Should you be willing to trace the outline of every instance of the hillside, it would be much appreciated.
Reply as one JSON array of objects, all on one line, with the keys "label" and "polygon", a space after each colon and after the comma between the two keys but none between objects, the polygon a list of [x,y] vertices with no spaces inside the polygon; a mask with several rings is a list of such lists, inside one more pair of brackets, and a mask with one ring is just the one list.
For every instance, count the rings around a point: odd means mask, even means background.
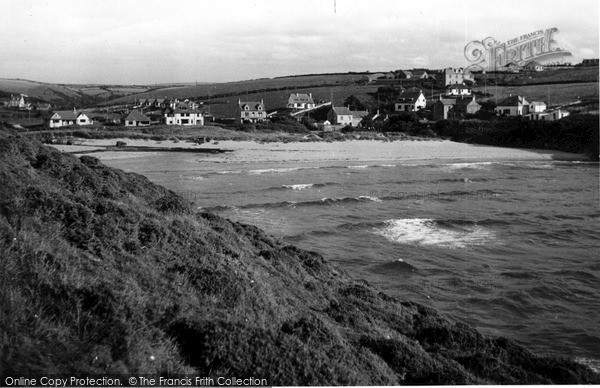
[{"label": "hillside", "polygon": [[138,86],[110,86],[88,85],[60,85],[20,79],[10,79],[0,78],[0,94],[8,95],[13,94],[24,94],[28,96],[30,100],[50,102],[53,106],[71,109],[73,107],[85,107],[95,105],[110,98],[120,97],[129,94],[148,90],[148,87]]},{"label": "hillside", "polygon": [[316,253],[285,245],[252,226],[235,223],[208,213],[196,213],[182,198],[141,176],[108,168],[92,157],[77,158],[5,132],[0,132],[0,243],[2,258],[0,269],[0,374],[49,373],[142,373],[218,375],[263,378],[273,385],[495,384],[600,383],[600,377],[586,367],[564,359],[538,357],[507,338],[487,338],[465,324],[450,322],[431,309],[411,302],[393,299],[363,282],[349,278]]}]

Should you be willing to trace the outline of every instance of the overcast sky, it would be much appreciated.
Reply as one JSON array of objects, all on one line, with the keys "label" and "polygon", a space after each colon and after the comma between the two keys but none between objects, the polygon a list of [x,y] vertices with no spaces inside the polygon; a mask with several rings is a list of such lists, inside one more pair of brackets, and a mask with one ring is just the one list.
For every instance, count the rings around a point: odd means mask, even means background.
[{"label": "overcast sky", "polygon": [[300,1],[276,0],[194,0],[169,1],[89,0],[60,0],[50,1],[0,0],[0,78],[20,78],[57,83],[145,84],[175,82],[218,82],[311,73],[359,71],[379,71],[418,67],[437,68],[466,65],[463,50],[466,43],[490,36],[502,42],[526,33],[551,27],[559,28],[556,38],[559,47],[572,52],[571,62],[578,63],[584,58],[598,58],[599,8],[597,0],[416,0],[304,0]]}]

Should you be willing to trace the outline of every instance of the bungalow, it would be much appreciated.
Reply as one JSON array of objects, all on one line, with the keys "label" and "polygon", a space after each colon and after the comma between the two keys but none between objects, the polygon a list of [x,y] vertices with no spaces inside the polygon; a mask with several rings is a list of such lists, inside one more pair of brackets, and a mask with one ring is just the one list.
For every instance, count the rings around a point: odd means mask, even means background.
[{"label": "bungalow", "polygon": [[496,105],[495,112],[501,115],[516,116],[520,116],[525,115],[529,113],[529,104],[524,97],[511,95]]},{"label": "bungalow", "polygon": [[302,94],[296,93],[289,96],[288,102],[286,106],[287,108],[300,109],[310,109],[315,107],[314,101],[312,97],[312,93],[306,94]]},{"label": "bungalow", "polygon": [[400,112],[407,112],[416,111],[426,108],[426,100],[421,90],[417,91],[413,91],[405,92],[400,95],[398,100],[395,104],[395,111]]},{"label": "bungalow", "polygon": [[262,122],[266,120],[267,114],[263,99],[259,102],[255,102],[249,101],[243,102],[238,98],[238,108],[240,115],[240,120],[242,123],[247,122],[253,123]]},{"label": "bungalow", "polygon": [[204,119],[201,111],[196,110],[191,108],[187,103],[179,103],[173,108],[168,108],[163,112],[164,121],[166,125],[204,125]]},{"label": "bungalow", "polygon": [[547,107],[546,103],[542,101],[532,101],[529,105],[529,112],[532,113],[538,113],[546,111]]},{"label": "bungalow", "polygon": [[65,126],[76,125],[89,125],[93,123],[93,122],[88,115],[82,112],[78,112],[74,109],[73,111],[55,111],[48,115],[44,120],[44,126],[51,128],[57,128]]},{"label": "bungalow", "polygon": [[543,65],[536,61],[532,61],[534,60],[530,61],[523,66],[523,69],[527,71],[543,71],[544,69]]},{"label": "bungalow", "polygon": [[470,96],[472,92],[471,88],[463,84],[453,84],[455,85],[451,85],[446,88],[446,93],[447,95],[456,96],[463,96],[465,95]]},{"label": "bungalow", "polygon": [[150,119],[145,115],[139,111],[135,110],[132,110],[124,119],[123,117],[123,122],[125,126],[149,126],[150,124]]}]

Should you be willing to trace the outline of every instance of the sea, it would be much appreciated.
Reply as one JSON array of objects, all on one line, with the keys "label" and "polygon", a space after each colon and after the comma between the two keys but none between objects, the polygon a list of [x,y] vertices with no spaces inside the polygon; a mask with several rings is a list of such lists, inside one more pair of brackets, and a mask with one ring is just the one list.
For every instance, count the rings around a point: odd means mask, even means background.
[{"label": "sea", "polygon": [[411,300],[434,308],[449,319],[470,324],[485,334],[509,337],[539,354],[571,357],[600,371],[600,233],[599,164],[592,162],[545,160],[505,160],[496,162],[487,160],[380,160],[369,162],[328,160],[299,163],[272,161],[237,162],[215,156],[165,152],[104,161],[109,165],[140,173],[192,201],[199,210],[212,212],[235,221],[255,225],[286,243],[317,252],[355,278],[364,279],[386,293],[401,300]]}]

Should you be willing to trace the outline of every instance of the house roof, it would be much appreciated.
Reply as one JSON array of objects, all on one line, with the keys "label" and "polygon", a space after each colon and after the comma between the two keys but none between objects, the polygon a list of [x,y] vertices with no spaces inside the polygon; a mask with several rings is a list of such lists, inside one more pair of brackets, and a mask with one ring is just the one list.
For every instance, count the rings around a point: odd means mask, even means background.
[{"label": "house roof", "polygon": [[262,107],[262,110],[265,110],[264,103],[262,102],[249,101],[243,102],[245,101],[240,101],[239,104],[240,109],[244,110],[245,106],[249,106],[249,110],[259,110],[259,107]]},{"label": "house roof", "polygon": [[80,113],[72,110],[69,110],[65,111],[57,111],[51,112],[49,117],[51,117],[55,115],[58,115],[60,119],[67,120],[76,120]]},{"label": "house roof", "polygon": [[411,70],[412,74],[416,77],[421,77],[425,74],[427,74],[427,71],[425,70]]},{"label": "house roof", "polygon": [[473,103],[479,105],[481,105],[475,101],[474,97],[472,98],[460,98],[456,99],[455,105],[466,106]]},{"label": "house roof", "polygon": [[150,119],[142,113],[136,110],[132,110],[125,118],[124,120],[129,121],[150,121]]},{"label": "house roof", "polygon": [[350,115],[351,113],[353,117],[362,118],[366,117],[369,113],[368,111],[350,111]]},{"label": "house roof", "polygon": [[422,91],[418,90],[420,91],[406,91],[402,93],[399,97],[398,101],[401,102],[413,102],[415,101],[422,95]]},{"label": "house roof", "polygon": [[302,94],[294,93],[296,94],[291,94],[289,98],[288,103],[299,103],[310,104],[314,104],[314,101],[312,97],[308,94]]},{"label": "house roof", "polygon": [[528,103],[525,99],[525,98],[521,96],[516,95],[514,96],[510,96],[506,98],[497,105],[498,106],[513,106],[524,105],[528,105]]}]

